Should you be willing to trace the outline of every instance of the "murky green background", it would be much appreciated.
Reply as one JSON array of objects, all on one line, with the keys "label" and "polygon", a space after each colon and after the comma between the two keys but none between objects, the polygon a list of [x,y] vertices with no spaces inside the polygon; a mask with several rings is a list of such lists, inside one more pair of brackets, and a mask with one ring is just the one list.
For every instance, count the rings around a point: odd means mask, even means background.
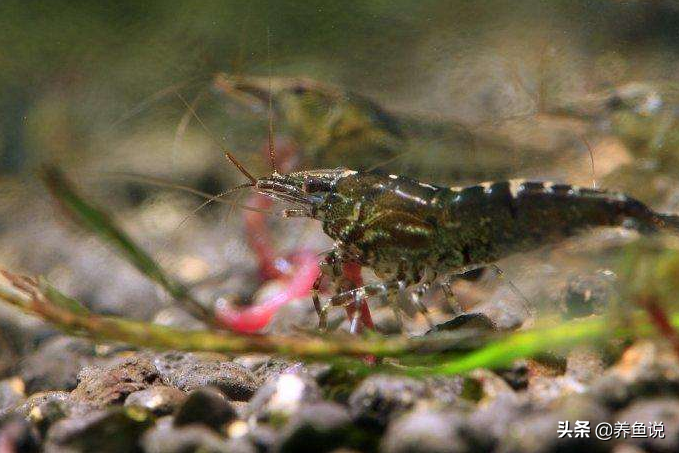
[{"label": "murky green background", "polygon": [[[255,1],[157,2],[18,1],[4,0],[0,6],[0,172],[8,176],[31,168],[43,159],[59,159],[73,166],[110,153],[122,141],[128,148],[145,136],[172,136],[185,109],[173,95],[162,97],[157,93],[172,86],[183,87],[188,94],[219,72],[267,75],[269,60],[273,75],[304,75],[335,83],[375,98],[387,107],[474,120],[500,117],[524,111],[541,79],[555,85],[554,95],[582,93],[631,80],[676,78],[679,34],[679,8],[671,1],[383,1]],[[519,74],[528,93],[499,89],[512,73]],[[218,104],[204,110],[206,116],[223,114]],[[267,28],[270,32],[270,52],[267,48]]]}]

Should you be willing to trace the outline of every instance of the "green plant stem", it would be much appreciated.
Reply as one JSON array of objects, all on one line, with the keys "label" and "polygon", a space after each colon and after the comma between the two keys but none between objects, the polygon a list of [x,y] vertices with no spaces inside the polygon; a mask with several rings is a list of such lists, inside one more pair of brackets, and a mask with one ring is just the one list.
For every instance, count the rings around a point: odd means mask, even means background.
[{"label": "green plant stem", "polygon": [[[381,357],[399,357],[408,363],[415,363],[421,358],[431,362],[430,358],[439,357],[439,366],[381,367],[374,369],[411,374],[416,376],[436,374],[448,375],[468,372],[477,368],[495,368],[509,365],[516,359],[534,356],[541,353],[565,350],[575,345],[634,335],[641,336],[653,334],[654,330],[644,313],[640,311],[633,315],[629,324],[612,324],[608,317],[595,317],[567,322],[554,326],[512,333],[501,338],[492,337],[478,339],[478,348],[469,352],[463,352],[469,349],[469,335],[434,334],[416,338],[371,336],[367,338],[340,336],[307,336],[239,335],[221,331],[199,330],[185,330],[111,316],[101,316],[81,311],[75,303],[65,304],[53,301],[54,297],[71,300],[51,287],[49,296],[38,287],[17,289],[15,282],[20,277],[4,272],[9,284],[0,280],[0,299],[38,316],[70,333],[75,333],[100,341],[121,341],[140,347],[163,349],[222,352],[231,354],[257,352],[331,361],[336,361],[343,357],[356,357],[370,355]],[[679,327],[679,312],[670,317],[671,324]]]}]

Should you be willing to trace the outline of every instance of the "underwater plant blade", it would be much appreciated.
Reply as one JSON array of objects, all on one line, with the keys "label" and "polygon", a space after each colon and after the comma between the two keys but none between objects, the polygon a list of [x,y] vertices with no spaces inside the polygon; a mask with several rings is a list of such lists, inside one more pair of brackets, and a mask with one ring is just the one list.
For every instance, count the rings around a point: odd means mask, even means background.
[{"label": "underwater plant blade", "polygon": [[40,288],[47,298],[55,304],[69,311],[83,315],[87,315],[91,312],[87,308],[78,301],[61,293],[42,277],[38,279],[40,284]]},{"label": "underwater plant blade", "polygon": [[175,299],[182,303],[189,312],[212,325],[214,321],[208,310],[192,297],[186,287],[173,279],[140,247],[126,234],[104,210],[93,205],[80,196],[70,182],[59,168],[55,166],[45,166],[41,177],[52,194],[71,217],[80,225],[93,233],[114,247],[116,251],[144,275],[161,286]]}]

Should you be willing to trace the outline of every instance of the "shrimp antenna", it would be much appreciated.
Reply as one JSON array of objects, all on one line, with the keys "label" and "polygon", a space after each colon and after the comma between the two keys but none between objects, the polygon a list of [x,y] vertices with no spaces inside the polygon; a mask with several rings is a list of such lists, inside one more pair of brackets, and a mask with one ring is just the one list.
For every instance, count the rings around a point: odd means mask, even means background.
[{"label": "shrimp antenna", "polygon": [[[101,173],[105,176],[120,177],[130,180],[153,186],[173,189],[192,194],[205,199],[211,199],[215,202],[232,205],[232,201],[223,200],[220,198],[229,194],[243,189],[252,187],[250,183],[246,183],[229,189],[218,196],[184,185],[172,182],[161,178],[122,171],[106,171]],[[240,206],[247,209],[247,206]]]},{"label": "shrimp antenna", "polygon": [[[235,207],[274,216],[279,215],[273,212],[255,207],[240,204],[238,200],[232,201],[223,200],[222,198],[228,195],[252,186],[249,182],[230,189],[215,195],[210,194],[180,185],[169,183],[157,178],[153,178],[144,182],[154,185],[168,187],[180,190],[206,198],[206,200],[184,217],[169,233],[167,238],[161,248],[162,253],[172,244],[170,238],[174,236],[183,226],[201,210],[210,204],[214,202],[226,203],[231,205],[227,220]],[[136,179],[136,175],[129,175],[123,175]]]},{"label": "shrimp antenna", "polygon": [[[176,128],[173,143],[172,149],[172,153],[173,163],[177,158],[179,153],[180,143],[183,139],[190,122],[192,118],[191,112],[186,111],[182,116]],[[208,92],[206,89],[202,89],[191,102],[191,104],[195,109],[198,104],[207,96]]]},{"label": "shrimp antenna", "polygon": [[[225,196],[251,186],[250,184],[246,183],[212,196],[208,195],[207,199],[192,211],[177,224],[172,233],[173,234],[179,230],[182,226],[196,214],[205,207],[214,202],[224,202],[220,199]],[[237,206],[243,209],[275,216],[277,214],[267,210],[241,204],[236,201],[232,202],[227,202],[232,208]],[[200,196],[204,196],[205,194],[200,193]],[[192,192],[197,194],[197,192]]]},{"label": "shrimp antenna", "polygon": [[271,53],[271,34],[270,27],[267,25],[267,50],[268,72],[268,148],[270,160],[273,172],[273,174],[278,174],[277,169],[275,156],[274,135],[274,121],[273,112],[272,89],[272,76]]},{"label": "shrimp antenna", "polygon": [[580,138],[585,145],[587,147],[590,159],[592,178],[592,188],[595,189],[597,188],[597,185],[595,169],[594,156],[593,150],[590,144],[587,139],[583,136],[580,136]]},{"label": "shrimp antenna", "polygon": [[179,92],[175,93],[184,104],[201,126],[215,143],[219,146],[222,147],[225,155],[229,160],[246,178],[250,180],[250,186],[256,185],[257,181],[234,156],[231,152],[224,148],[221,141],[216,138],[212,132],[198,115],[192,105],[186,101],[186,100]]},{"label": "shrimp antenna", "polygon": [[191,87],[197,84],[202,84],[206,81],[204,76],[201,76],[190,79],[165,87],[146,97],[130,109],[129,109],[111,123],[108,130],[112,131],[121,124],[133,118],[157,102],[165,98],[180,89]]}]

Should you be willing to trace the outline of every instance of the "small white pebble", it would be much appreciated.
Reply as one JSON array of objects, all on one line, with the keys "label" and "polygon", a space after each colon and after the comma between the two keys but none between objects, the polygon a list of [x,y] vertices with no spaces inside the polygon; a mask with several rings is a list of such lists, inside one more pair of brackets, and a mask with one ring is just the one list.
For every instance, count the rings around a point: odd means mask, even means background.
[{"label": "small white pebble", "polygon": [[248,432],[248,425],[245,421],[237,420],[230,424],[227,429],[227,433],[230,438],[239,438],[245,436]]},{"label": "small white pebble", "polygon": [[282,374],[278,380],[277,385],[277,390],[270,402],[270,407],[273,412],[292,413],[296,410],[303,396],[305,384],[301,378],[294,374]]}]

